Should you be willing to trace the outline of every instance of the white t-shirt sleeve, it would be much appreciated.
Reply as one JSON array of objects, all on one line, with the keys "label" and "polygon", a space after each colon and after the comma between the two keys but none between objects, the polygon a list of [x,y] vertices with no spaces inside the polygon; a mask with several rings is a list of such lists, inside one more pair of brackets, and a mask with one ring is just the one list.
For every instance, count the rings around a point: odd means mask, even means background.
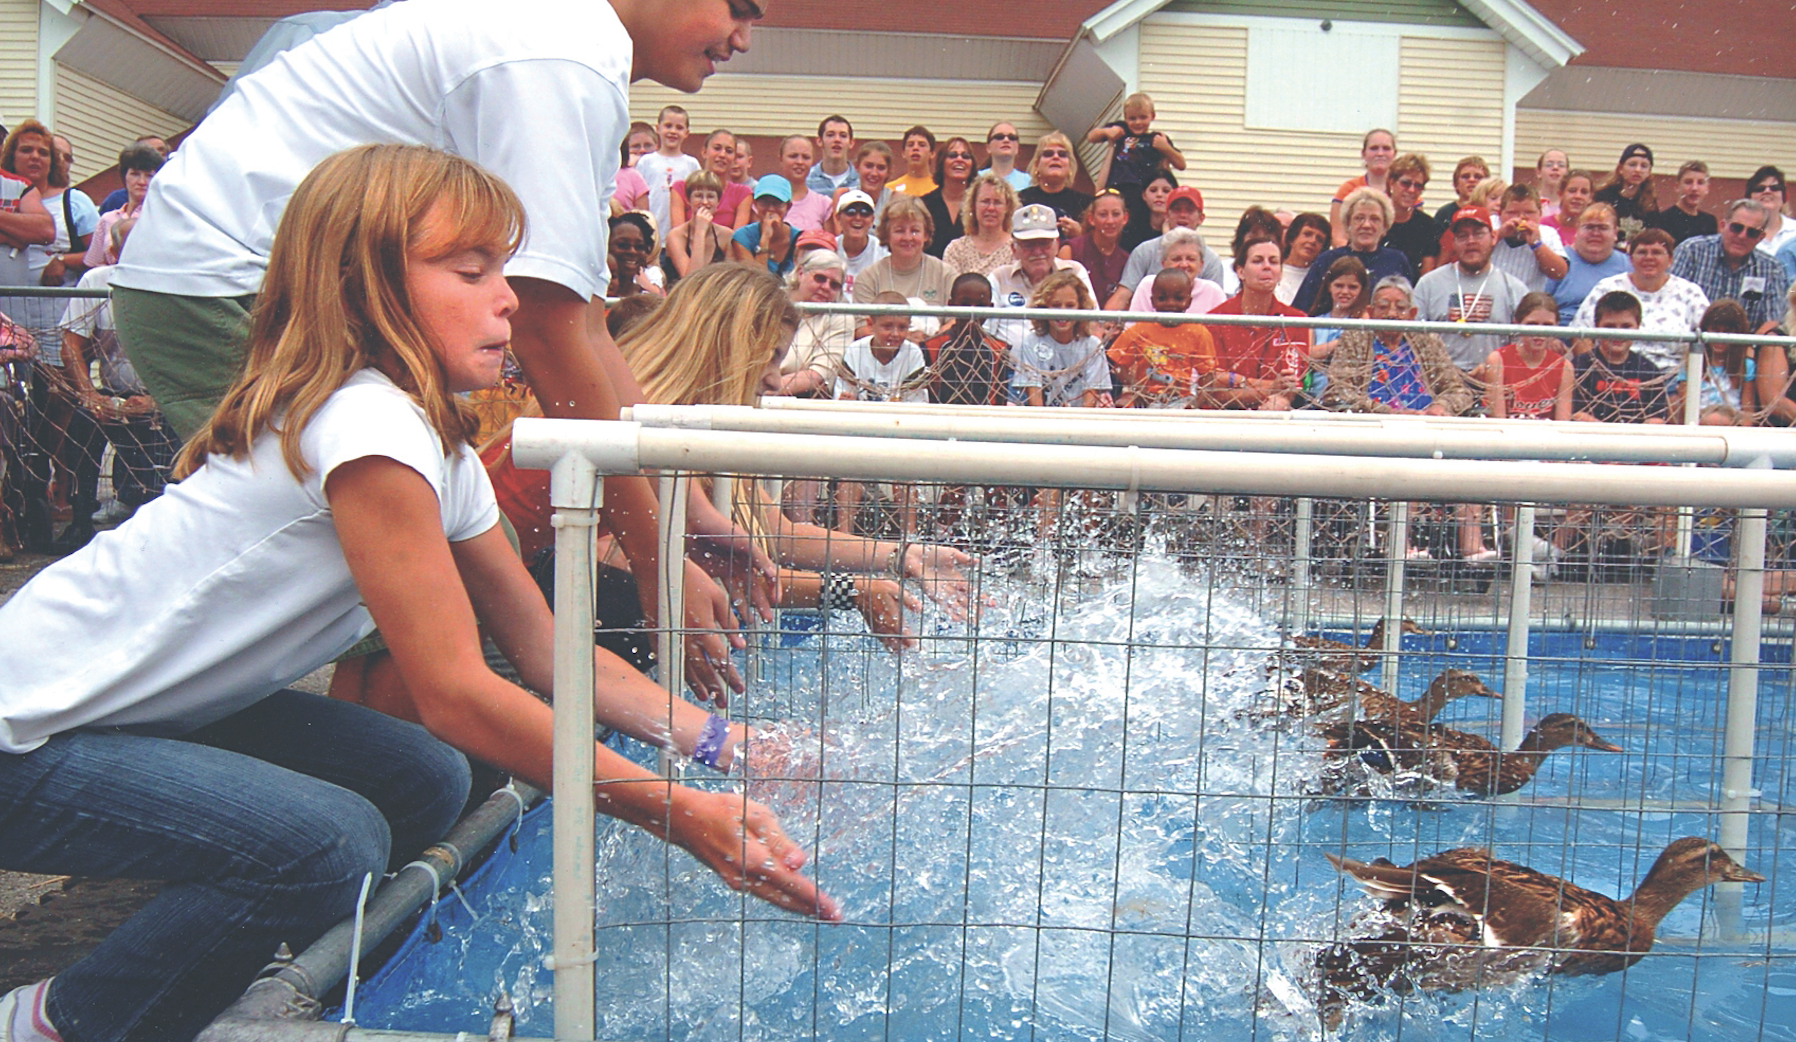
[{"label": "white t-shirt sleeve", "polygon": [[[76,298],[70,300],[62,318],[62,328],[83,338],[90,339],[94,336],[97,322],[109,306],[109,299]],[[82,275],[77,285],[80,289],[103,289],[108,287],[112,270],[111,265],[90,269]]]},{"label": "white t-shirt sleeve", "polygon": [[313,467],[304,484],[319,506],[328,506],[322,488],[335,469],[347,463],[373,456],[391,459],[417,472],[428,482],[437,498],[444,532],[451,543],[471,538],[491,528],[498,520],[497,502],[485,470],[471,449],[461,445],[453,455],[445,456],[440,440],[412,399],[383,378],[359,376],[316,412],[301,438],[302,456]]},{"label": "white t-shirt sleeve", "polygon": [[443,123],[447,146],[503,179],[521,199],[528,220],[524,245],[506,266],[506,275],[540,278],[567,287],[586,299],[600,294],[608,283],[606,259],[607,207],[619,165],[618,147],[628,126],[627,96],[615,84],[582,63],[561,59],[533,59],[495,64],[467,78],[446,96]]}]

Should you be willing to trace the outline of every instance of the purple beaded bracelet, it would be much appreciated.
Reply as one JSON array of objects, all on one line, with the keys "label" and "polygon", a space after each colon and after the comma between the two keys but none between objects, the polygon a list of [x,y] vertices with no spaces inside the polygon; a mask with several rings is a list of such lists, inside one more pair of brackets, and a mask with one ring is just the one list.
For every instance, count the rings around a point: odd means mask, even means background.
[{"label": "purple beaded bracelet", "polygon": [[728,721],[718,715],[710,714],[694,745],[692,755],[693,760],[709,768],[716,769],[718,760],[726,740],[728,731]]}]

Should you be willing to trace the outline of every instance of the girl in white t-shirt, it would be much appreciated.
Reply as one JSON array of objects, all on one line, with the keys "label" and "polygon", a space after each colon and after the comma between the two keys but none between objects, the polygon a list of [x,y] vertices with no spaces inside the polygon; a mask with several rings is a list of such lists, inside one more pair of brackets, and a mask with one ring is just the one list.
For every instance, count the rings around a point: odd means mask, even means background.
[{"label": "girl in white t-shirt", "polygon": [[[1110,405],[1111,377],[1108,359],[1089,321],[1031,319],[1031,328],[1016,351],[1012,385],[1030,406],[1091,406]],[[1096,306],[1082,279],[1075,272],[1055,272],[1042,281],[1030,303],[1030,307],[1075,310],[1096,310]]]},{"label": "girl in white t-shirt", "polygon": [[[41,1042],[60,1029],[83,1039],[194,1036],[236,996],[281,942],[300,950],[352,910],[364,878],[400,867],[450,825],[470,786],[463,752],[543,787],[550,782],[551,710],[485,665],[482,626],[535,691],[552,688],[552,616],[500,528],[492,488],[468,441],[475,424],[454,395],[497,381],[517,303],[502,269],[523,236],[521,207],[509,188],[468,161],[418,146],[360,147],[325,159],[298,187],[283,213],[252,322],[244,372],[176,462],[177,482],[123,525],[42,572],[0,608],[0,625],[23,654],[0,656],[0,855],[4,870],[171,880],[159,897],[76,965],[0,999],[0,1037]],[[762,806],[669,784],[601,745],[595,747],[600,809],[669,837],[737,886],[789,909],[831,918],[836,910],[798,870],[804,858]],[[667,694],[606,651],[595,653],[598,722],[723,770],[747,733]],[[373,709],[285,689],[369,635],[377,623],[404,682],[404,693]]]}]

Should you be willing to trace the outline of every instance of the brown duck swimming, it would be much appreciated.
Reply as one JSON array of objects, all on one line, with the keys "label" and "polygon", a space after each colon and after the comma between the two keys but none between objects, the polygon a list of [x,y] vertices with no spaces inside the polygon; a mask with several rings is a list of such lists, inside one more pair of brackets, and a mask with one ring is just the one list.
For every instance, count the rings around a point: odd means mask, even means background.
[{"label": "brown duck swimming", "polygon": [[[1362,672],[1378,664],[1383,650],[1385,620],[1379,619],[1373,626],[1363,647],[1325,637],[1298,635],[1289,638],[1298,656],[1325,669],[1354,673]],[[1403,618],[1400,623],[1400,634],[1427,635],[1429,631],[1423,629],[1411,619]]]},{"label": "brown duck swimming", "polygon": [[1621,748],[1602,739],[1588,724],[1572,714],[1556,713],[1543,718],[1511,753],[1501,752],[1483,737],[1430,724],[1364,719],[1323,729],[1332,758],[1354,753],[1361,764],[1379,773],[1423,776],[1440,785],[1450,784],[1460,791],[1485,796],[1515,792],[1530,782],[1549,753],[1572,744],[1609,752],[1621,752]]},{"label": "brown duck swimming", "polygon": [[1702,838],[1682,838],[1665,848],[1630,899],[1617,900],[1520,865],[1495,859],[1487,849],[1452,849],[1403,867],[1382,858],[1366,863],[1325,854],[1337,869],[1353,877],[1384,905],[1355,923],[1361,938],[1334,944],[1319,951],[1314,962],[1321,975],[1323,1016],[1331,1026],[1339,1022],[1342,1004],[1350,997],[1373,997],[1379,987],[1406,994],[1413,990],[1458,990],[1506,982],[1527,973],[1606,974],[1631,966],[1652,948],[1657,923],[1689,894],[1719,881],[1764,882],[1764,877],[1739,865],[1718,845]]},{"label": "brown duck swimming", "polygon": [[1501,694],[1488,687],[1478,675],[1465,670],[1449,669],[1437,675],[1415,701],[1405,701],[1358,678],[1313,667],[1304,670],[1299,679],[1303,698],[1302,715],[1325,717],[1345,717],[1356,699],[1361,717],[1365,719],[1427,724],[1450,702],[1468,696],[1500,698]]}]

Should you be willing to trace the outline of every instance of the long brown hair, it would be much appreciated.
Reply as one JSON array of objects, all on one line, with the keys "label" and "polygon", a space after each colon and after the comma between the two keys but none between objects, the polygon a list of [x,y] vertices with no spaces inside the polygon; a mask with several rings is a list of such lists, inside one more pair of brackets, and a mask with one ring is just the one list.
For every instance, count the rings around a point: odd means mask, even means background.
[{"label": "long brown hair", "polygon": [[474,420],[446,388],[440,361],[414,316],[405,281],[408,255],[427,249],[431,259],[478,248],[508,257],[522,240],[524,216],[520,201],[504,183],[467,160],[422,146],[366,145],[324,159],[297,187],[282,214],[269,256],[264,285],[253,311],[243,369],[208,422],[183,449],[174,471],[178,479],[194,472],[212,453],[242,458],[263,429],[278,429],[284,463],[297,479],[311,470],[300,454],[300,437],[310,419],[326,400],[362,368],[376,366],[418,402],[448,455],[473,434]]}]

